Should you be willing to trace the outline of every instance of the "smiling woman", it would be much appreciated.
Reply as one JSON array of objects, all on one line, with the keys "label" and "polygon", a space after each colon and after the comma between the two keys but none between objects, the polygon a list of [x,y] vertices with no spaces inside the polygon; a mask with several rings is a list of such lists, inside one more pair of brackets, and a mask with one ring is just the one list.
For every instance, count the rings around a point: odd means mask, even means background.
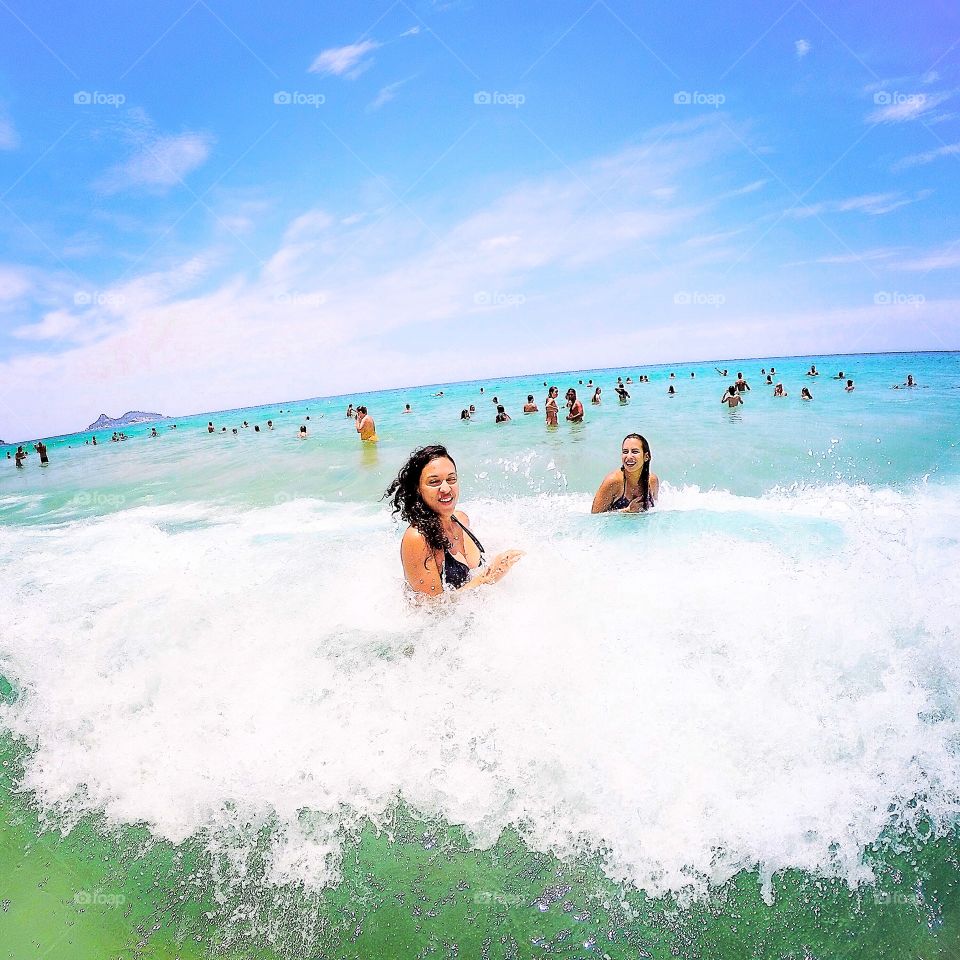
[{"label": "smiling woman", "polygon": [[483,572],[471,579],[470,572],[484,564],[484,548],[469,528],[469,519],[464,512],[455,510],[460,495],[456,465],[443,445],[431,445],[415,449],[384,496],[393,498],[394,509],[409,525],[401,542],[401,557],[406,581],[415,592],[428,595],[443,593],[444,583],[453,589],[469,588],[499,581],[522,555],[522,551],[510,550],[496,555]]}]

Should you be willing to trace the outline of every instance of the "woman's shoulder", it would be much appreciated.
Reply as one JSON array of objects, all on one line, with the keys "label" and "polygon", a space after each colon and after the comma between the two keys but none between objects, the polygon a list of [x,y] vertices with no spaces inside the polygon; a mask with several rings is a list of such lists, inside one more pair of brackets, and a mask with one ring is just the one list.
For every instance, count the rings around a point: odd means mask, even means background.
[{"label": "woman's shoulder", "polygon": [[422,532],[412,525],[407,528],[402,538],[401,547],[402,551],[413,551],[426,552],[431,550]]},{"label": "woman's shoulder", "polygon": [[622,470],[618,468],[605,476],[601,483],[601,488],[617,486],[621,484],[623,479],[623,475]]},{"label": "woman's shoulder", "polygon": [[464,511],[460,510],[456,510],[454,513],[454,517],[465,527],[469,527],[470,522],[469,517]]}]

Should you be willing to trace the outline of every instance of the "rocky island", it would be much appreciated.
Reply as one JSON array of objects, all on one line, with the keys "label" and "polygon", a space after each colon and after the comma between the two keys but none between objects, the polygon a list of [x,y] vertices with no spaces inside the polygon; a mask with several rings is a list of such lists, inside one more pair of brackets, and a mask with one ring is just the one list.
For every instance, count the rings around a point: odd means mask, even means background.
[{"label": "rocky island", "polygon": [[165,419],[164,414],[138,411],[129,411],[120,417],[115,419],[109,417],[105,414],[101,414],[97,420],[85,429],[89,430],[113,430],[137,424]]}]

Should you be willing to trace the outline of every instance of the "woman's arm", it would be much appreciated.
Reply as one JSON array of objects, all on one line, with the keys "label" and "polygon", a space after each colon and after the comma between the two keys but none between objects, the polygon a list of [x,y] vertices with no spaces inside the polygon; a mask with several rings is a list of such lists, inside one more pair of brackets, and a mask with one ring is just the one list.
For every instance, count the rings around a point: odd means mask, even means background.
[{"label": "woman's arm", "polygon": [[591,514],[596,514],[608,512],[612,503],[615,498],[616,485],[621,477],[620,473],[614,473],[605,477],[594,498],[591,509]]},{"label": "woman's arm", "polygon": [[401,558],[406,581],[415,592],[431,596],[439,595],[444,591],[439,567],[434,552],[420,532],[413,527],[409,527],[403,537],[401,544]]}]

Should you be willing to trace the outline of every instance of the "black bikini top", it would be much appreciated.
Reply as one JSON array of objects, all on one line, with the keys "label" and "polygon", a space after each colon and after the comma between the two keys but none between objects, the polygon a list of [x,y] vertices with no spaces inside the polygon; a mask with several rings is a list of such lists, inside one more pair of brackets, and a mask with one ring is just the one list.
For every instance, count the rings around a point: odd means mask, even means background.
[{"label": "black bikini top", "polygon": [[[471,568],[465,563],[455,558],[446,548],[444,554],[444,562],[442,577],[445,583],[454,589],[458,589],[464,585],[469,578]],[[480,566],[484,560],[483,556],[484,548],[477,538],[454,516],[454,520],[473,541],[481,553]]]}]

